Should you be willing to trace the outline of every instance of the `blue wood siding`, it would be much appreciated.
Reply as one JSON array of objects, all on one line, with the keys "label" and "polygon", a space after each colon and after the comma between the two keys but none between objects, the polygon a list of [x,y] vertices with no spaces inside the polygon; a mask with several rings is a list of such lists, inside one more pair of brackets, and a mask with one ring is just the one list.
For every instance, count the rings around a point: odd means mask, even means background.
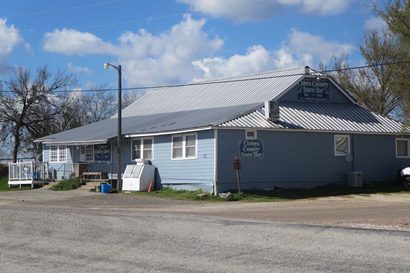
[{"label": "blue wood siding", "polygon": [[73,158],[72,156],[74,152],[74,147],[72,146],[66,146],[67,148],[67,161],[65,162],[50,163],[50,146],[46,145],[43,145],[43,162],[48,162],[49,170],[49,172],[51,172],[53,176],[56,176],[56,179],[60,179],[69,178],[70,176],[74,171],[73,162]]},{"label": "blue wood siding", "polygon": [[[250,189],[271,189],[275,187],[312,187],[332,183],[346,183],[348,171],[363,171],[364,182],[383,181],[395,181],[398,169],[410,163],[408,159],[395,159],[395,136],[352,135],[354,158],[353,162],[348,162],[345,157],[334,156],[334,133],[284,132],[258,131],[258,139],[263,142],[263,158],[241,158],[242,166],[240,173],[242,187]],[[218,134],[218,191],[224,191],[236,188],[236,175],[232,167],[233,157],[239,155],[239,141],[245,138],[245,132],[241,130],[220,130]]]},{"label": "blue wood siding", "polygon": [[[330,84],[329,89],[329,101],[327,102],[334,103],[351,103],[351,102],[345,95],[340,92],[341,91],[329,81],[326,81]],[[279,101],[288,102],[298,102],[299,89],[299,85],[296,85],[283,96],[279,99]]]},{"label": "blue wood siding", "polygon": [[161,186],[171,186],[175,188],[186,189],[196,189],[200,188],[206,191],[213,191],[214,169],[214,134],[213,130],[197,132],[197,159],[171,160],[172,140],[172,135],[155,136],[154,141],[154,156],[153,163],[157,168],[158,171],[157,182]]},{"label": "blue wood siding", "polygon": [[352,139],[354,150],[354,162],[353,160],[354,168],[358,171],[362,171],[364,181],[393,181],[397,176],[399,170],[410,165],[410,158],[396,158],[395,136],[379,136],[357,135],[352,135]]}]

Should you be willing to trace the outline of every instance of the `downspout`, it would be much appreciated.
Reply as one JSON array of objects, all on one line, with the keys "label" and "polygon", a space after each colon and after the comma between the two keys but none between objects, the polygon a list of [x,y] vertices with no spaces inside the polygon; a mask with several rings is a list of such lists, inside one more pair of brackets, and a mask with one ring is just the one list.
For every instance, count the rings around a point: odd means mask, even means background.
[{"label": "downspout", "polygon": [[352,172],[356,171],[355,170],[355,151],[354,140],[354,136],[352,133],[351,138],[351,153],[352,159],[351,164]]},{"label": "downspout", "polygon": [[218,129],[216,128],[214,128],[214,183],[213,187],[214,195],[217,196],[218,192],[217,182],[218,176]]}]

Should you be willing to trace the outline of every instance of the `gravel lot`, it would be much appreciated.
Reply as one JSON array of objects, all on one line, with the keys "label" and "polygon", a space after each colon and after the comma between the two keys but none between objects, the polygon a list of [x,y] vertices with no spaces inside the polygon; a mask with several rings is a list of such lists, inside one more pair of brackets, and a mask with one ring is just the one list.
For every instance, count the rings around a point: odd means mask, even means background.
[{"label": "gravel lot", "polygon": [[396,195],[338,198],[271,203],[224,203],[190,202],[143,197],[129,194],[106,195],[81,191],[55,192],[40,189],[32,191],[0,193],[0,272],[226,272],[407,272],[410,267],[410,233],[407,228],[409,223],[410,207],[409,195]]},{"label": "gravel lot", "polygon": [[31,191],[0,193],[0,204],[19,204],[24,200],[25,205],[46,207],[79,208],[101,210],[120,210],[154,212],[181,213],[195,215],[211,216],[268,221],[272,222],[317,225],[324,225],[365,228],[370,229],[410,230],[410,193],[377,194],[371,195],[355,195],[344,197],[333,197],[283,202],[257,203],[233,202],[193,202],[137,196],[133,194],[114,194],[110,195],[100,194],[80,190],[61,192],[55,192],[48,190],[39,189]]}]

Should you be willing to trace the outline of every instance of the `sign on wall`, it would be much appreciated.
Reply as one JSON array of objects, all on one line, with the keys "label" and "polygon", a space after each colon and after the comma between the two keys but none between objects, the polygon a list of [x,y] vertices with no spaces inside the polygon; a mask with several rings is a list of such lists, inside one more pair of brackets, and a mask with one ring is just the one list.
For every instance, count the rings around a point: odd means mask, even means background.
[{"label": "sign on wall", "polygon": [[108,144],[100,144],[94,146],[94,151],[95,161],[100,162],[110,162],[111,160],[111,156],[110,145]]},{"label": "sign on wall", "polygon": [[325,80],[303,79],[305,80],[300,81],[298,85],[298,100],[303,101],[329,101],[329,91],[330,83],[326,80]]},{"label": "sign on wall", "polygon": [[239,152],[241,157],[246,158],[262,158],[263,156],[263,144],[261,140],[242,140],[240,143],[239,148]]}]

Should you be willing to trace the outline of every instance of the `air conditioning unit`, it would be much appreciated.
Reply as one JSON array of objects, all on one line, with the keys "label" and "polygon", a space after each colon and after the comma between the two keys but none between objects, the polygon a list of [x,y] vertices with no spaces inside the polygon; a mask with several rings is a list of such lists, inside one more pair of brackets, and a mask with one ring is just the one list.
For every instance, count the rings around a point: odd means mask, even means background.
[{"label": "air conditioning unit", "polygon": [[356,172],[349,172],[348,175],[348,185],[354,187],[362,187],[363,185],[363,173],[359,171],[354,171]]}]

